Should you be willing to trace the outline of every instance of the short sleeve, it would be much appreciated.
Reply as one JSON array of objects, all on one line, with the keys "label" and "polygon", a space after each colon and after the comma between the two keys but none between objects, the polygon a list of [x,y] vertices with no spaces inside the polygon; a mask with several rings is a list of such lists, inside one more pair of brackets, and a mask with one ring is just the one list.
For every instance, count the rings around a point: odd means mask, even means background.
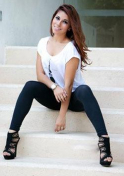
[{"label": "short sleeve", "polygon": [[41,57],[42,51],[42,39],[40,39],[40,41],[38,43],[37,47],[37,51]]},{"label": "short sleeve", "polygon": [[73,44],[74,43],[70,43],[70,45],[68,47],[66,55],[66,64],[71,58],[75,57],[79,59],[80,61],[81,57],[76,48]]}]

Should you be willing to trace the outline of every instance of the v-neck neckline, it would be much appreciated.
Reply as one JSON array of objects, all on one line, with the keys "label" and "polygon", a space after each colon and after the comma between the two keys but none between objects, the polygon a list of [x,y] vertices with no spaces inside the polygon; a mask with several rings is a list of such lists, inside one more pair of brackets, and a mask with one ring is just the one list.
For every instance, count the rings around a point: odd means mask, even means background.
[{"label": "v-neck neckline", "polygon": [[51,53],[50,55],[47,49],[48,42],[51,36],[50,35],[47,39],[46,43],[46,47],[45,47],[47,54],[51,57],[55,57],[61,54],[65,49],[68,45],[70,43],[72,42],[70,40],[63,48],[60,52],[55,55],[52,56]]}]

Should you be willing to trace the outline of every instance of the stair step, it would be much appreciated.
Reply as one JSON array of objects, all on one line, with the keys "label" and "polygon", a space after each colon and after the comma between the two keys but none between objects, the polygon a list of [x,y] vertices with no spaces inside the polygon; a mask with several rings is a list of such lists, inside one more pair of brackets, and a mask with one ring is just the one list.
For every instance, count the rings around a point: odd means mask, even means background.
[{"label": "stair step", "polygon": [[28,81],[31,80],[36,80],[36,71],[35,66],[30,65],[30,66],[23,65],[17,66],[16,65],[8,66],[3,65],[1,66],[0,67],[0,75],[4,75],[0,77],[0,82],[4,84],[23,84]]},{"label": "stair step", "polygon": [[[79,133],[72,132],[68,133],[62,132],[57,133],[51,132],[36,132],[32,131],[34,132],[20,132],[20,139],[21,137],[18,147],[18,152],[17,156],[20,157],[38,157],[45,158],[43,157],[51,158],[72,159],[89,159],[98,161],[99,159],[98,139],[98,138],[95,133]],[[111,146],[112,155],[114,159],[115,162],[119,162],[124,163],[124,155],[122,151],[123,151],[124,143],[124,135],[111,134],[110,136]],[[4,132],[0,132],[0,137],[1,145],[0,150],[2,151],[4,148],[6,140],[6,133]]]},{"label": "stair step", "polygon": [[[10,175],[15,176],[17,175],[20,176],[24,175],[23,176],[31,175],[42,176],[40,175],[47,176],[51,175],[56,176],[71,176],[100,176],[98,175],[105,176],[123,176],[124,174],[124,164],[120,163],[113,163],[112,167],[106,168],[107,167],[103,167],[97,162],[99,161],[86,160],[82,160],[60,159],[54,159],[30,157],[26,157],[24,158],[18,158],[12,161],[6,161],[1,158],[0,159],[0,173],[1,175],[10,176]],[[14,165],[14,169],[13,167]]]},{"label": "stair step", "polygon": [[[124,68],[118,68],[112,67],[114,68],[108,67],[86,67],[85,72],[84,70],[82,74],[87,84],[91,86],[96,86],[103,87],[101,86],[112,87],[124,87]],[[19,65],[21,66],[13,65],[4,65],[0,66],[0,75],[2,75],[0,78],[0,82],[4,84],[23,84],[28,81],[31,80],[37,80],[36,77],[36,70],[35,66],[31,65]]]},{"label": "stair step", "polygon": [[90,52],[88,52],[88,57],[92,62],[91,66],[100,67],[120,67],[124,66],[124,61],[123,57],[124,53],[124,48],[88,48],[92,51]]},{"label": "stair step", "polygon": [[[124,88],[119,88],[105,87],[99,88],[95,87],[91,89],[93,90],[93,92],[99,103],[101,108],[111,108],[120,109],[124,109],[124,99],[121,97],[124,97]],[[15,104],[18,96],[20,93],[23,87],[23,85],[5,84],[0,84],[0,95],[1,99],[0,100],[0,104]],[[35,102],[37,101],[34,101],[34,105],[38,105],[40,104]]]},{"label": "stair step", "polygon": [[[23,130],[32,131],[30,130],[37,131],[53,131],[55,126],[56,119],[58,115],[58,111],[56,111],[48,109],[41,105],[42,106],[31,107],[31,108],[24,121],[21,127],[22,132]],[[87,116],[84,112],[76,112],[68,111],[66,117],[66,129],[63,131],[69,132],[67,131],[84,132],[95,132],[94,128],[89,120]],[[124,134],[124,110],[116,109],[108,109],[104,108],[106,109],[101,109],[102,111],[106,126],[109,133]],[[1,130],[5,130],[7,131],[10,125],[11,120],[14,109],[14,106],[10,105],[0,105],[0,121],[1,119],[0,128]],[[120,122],[122,123],[117,123]]]},{"label": "stair step", "polygon": [[17,46],[9,46],[11,47],[6,47],[6,64],[9,65],[13,64],[18,65],[30,65],[34,64],[32,65],[36,64],[37,51],[36,47],[29,47],[23,46],[25,47],[19,46],[21,47]]},{"label": "stair step", "polygon": [[86,67],[85,71],[82,73],[85,81],[88,85],[92,86],[105,87],[118,87],[123,88],[124,86],[124,68],[110,67]]},{"label": "stair step", "polygon": [[[90,52],[88,52],[88,56],[93,63],[90,65],[92,66],[115,67],[122,67],[123,64],[124,66],[124,59],[122,59],[124,54],[124,49],[122,48],[88,48],[92,51]],[[12,47],[6,47],[6,64],[11,65],[15,64],[18,65],[35,65],[36,61],[36,59],[37,47],[25,47],[19,46],[21,47],[10,46]]]},{"label": "stair step", "polygon": [[[124,156],[123,152],[124,144],[124,99],[121,97],[124,97],[124,59],[122,59],[124,54],[124,49],[118,48],[89,48],[93,51],[87,53],[93,63],[84,69],[88,70],[83,72],[83,76],[86,82],[92,89],[99,103],[103,113],[108,132],[110,133],[111,148],[114,159],[112,167],[108,168],[101,167],[99,163],[99,152],[97,144],[98,140],[97,136],[93,127],[85,113],[67,111],[66,130],[56,133],[54,131],[55,122],[59,111],[50,110],[44,107],[34,100],[33,106],[24,121],[21,128],[20,135],[21,139],[18,146],[18,154],[15,160],[8,161],[4,160],[2,156],[0,158],[0,175],[11,176],[24,176],[31,175],[42,176],[47,176],[51,175],[56,176],[100,176],[98,175],[105,176],[124,176]],[[30,80],[36,80],[36,67],[35,69],[37,50],[36,52],[36,47],[6,47],[6,65],[0,66],[0,88],[0,116],[1,120],[0,129],[0,142],[1,140],[0,150],[3,151],[6,140],[6,133],[7,133],[17,98],[25,83]]]}]

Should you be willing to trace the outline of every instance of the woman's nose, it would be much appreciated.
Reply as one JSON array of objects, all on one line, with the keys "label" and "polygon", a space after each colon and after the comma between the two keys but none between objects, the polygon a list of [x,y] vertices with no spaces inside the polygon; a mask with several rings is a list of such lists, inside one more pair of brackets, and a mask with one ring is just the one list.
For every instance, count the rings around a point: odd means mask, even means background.
[{"label": "woman's nose", "polygon": [[57,23],[58,27],[59,26],[61,25],[61,21],[58,20]]}]

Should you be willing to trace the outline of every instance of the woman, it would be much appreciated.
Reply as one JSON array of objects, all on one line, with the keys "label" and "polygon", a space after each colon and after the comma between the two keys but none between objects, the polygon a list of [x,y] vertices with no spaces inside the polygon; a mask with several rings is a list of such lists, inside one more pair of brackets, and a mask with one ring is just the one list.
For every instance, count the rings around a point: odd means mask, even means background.
[{"label": "woman", "polygon": [[38,43],[36,67],[37,77],[38,82],[36,81],[30,81],[26,83],[21,93],[20,94],[16,104],[7,138],[5,149],[3,152],[4,159],[13,159],[16,157],[16,153],[17,145],[20,139],[18,132],[19,132],[22,122],[29,111],[31,107],[34,98],[40,103],[50,109],[59,110],[59,114],[56,121],[55,128],[55,132],[59,132],[60,130],[64,130],[66,125],[66,115],[67,109],[74,111],[85,111],[96,131],[99,138],[99,142],[98,144],[100,151],[100,164],[104,166],[108,166],[112,163],[112,158],[110,148],[109,138],[104,122],[99,106],[89,86],[85,85],[84,81],[82,77],[81,70],[84,66],[82,64],[88,64],[86,52],[88,50],[85,44],[85,38],[81,28],[81,24],[79,16],[77,12],[73,6],[64,4],[58,8],[53,15],[51,22],[50,30],[51,36],[43,38]]}]

